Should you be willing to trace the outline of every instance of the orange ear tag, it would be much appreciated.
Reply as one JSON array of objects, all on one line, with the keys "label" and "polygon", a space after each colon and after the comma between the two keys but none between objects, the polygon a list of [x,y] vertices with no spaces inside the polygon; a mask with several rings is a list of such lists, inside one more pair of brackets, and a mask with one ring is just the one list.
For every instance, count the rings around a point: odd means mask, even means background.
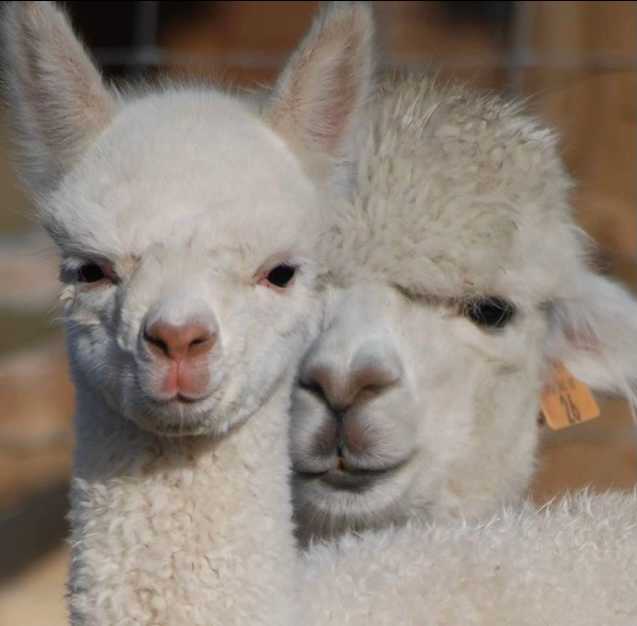
[{"label": "orange ear tag", "polygon": [[552,380],[544,389],[541,400],[541,410],[546,422],[552,430],[559,430],[594,419],[600,415],[599,408],[588,386],[574,377],[562,363],[555,363]]}]

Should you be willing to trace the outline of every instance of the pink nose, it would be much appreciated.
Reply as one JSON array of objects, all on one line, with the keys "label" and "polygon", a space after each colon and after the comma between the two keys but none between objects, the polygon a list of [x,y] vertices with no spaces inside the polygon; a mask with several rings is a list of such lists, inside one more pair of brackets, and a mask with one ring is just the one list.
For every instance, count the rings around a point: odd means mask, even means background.
[{"label": "pink nose", "polygon": [[216,334],[211,329],[204,325],[196,323],[189,323],[182,325],[173,325],[158,321],[145,329],[144,338],[150,351],[158,356],[178,361],[190,359],[205,355],[212,350],[216,340]]}]

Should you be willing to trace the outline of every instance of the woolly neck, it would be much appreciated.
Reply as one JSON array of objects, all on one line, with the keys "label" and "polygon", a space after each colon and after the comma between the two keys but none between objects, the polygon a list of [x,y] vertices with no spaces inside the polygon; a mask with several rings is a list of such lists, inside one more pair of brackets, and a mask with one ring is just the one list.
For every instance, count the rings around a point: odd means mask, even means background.
[{"label": "woolly neck", "polygon": [[79,389],[76,428],[75,476],[72,485],[72,561],[70,585],[72,625],[135,624],[173,626],[202,624],[284,626],[297,623],[292,614],[296,560],[288,482],[287,425],[289,385],[281,384],[267,403],[245,423],[221,438],[165,438],[143,431]]}]

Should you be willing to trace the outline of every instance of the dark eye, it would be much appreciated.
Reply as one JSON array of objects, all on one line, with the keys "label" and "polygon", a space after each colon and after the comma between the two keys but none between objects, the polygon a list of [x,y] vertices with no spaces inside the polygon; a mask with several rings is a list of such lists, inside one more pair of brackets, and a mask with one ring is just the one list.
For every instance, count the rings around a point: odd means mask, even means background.
[{"label": "dark eye", "polygon": [[285,288],[290,282],[294,276],[296,271],[296,268],[290,265],[284,264],[280,264],[273,268],[266,276],[267,281],[273,285],[280,288]]},{"label": "dark eye", "polygon": [[89,283],[94,283],[102,280],[106,278],[106,275],[103,269],[97,263],[86,263],[77,270],[77,278],[78,282]]},{"label": "dark eye", "polygon": [[479,326],[497,329],[502,328],[511,321],[515,313],[515,306],[502,298],[494,297],[487,298],[471,301],[466,305],[465,312],[466,316],[472,321]]}]

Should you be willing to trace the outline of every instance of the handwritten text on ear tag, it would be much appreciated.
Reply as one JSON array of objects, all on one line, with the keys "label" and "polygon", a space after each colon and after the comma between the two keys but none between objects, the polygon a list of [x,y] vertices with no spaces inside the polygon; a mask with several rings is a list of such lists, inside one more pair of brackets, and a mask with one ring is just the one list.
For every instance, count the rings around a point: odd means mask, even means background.
[{"label": "handwritten text on ear tag", "polygon": [[600,413],[599,408],[589,388],[582,382],[575,378],[562,363],[556,363],[554,368],[551,380],[542,393],[541,404],[542,413],[546,422],[552,430],[560,430],[598,417]]}]

